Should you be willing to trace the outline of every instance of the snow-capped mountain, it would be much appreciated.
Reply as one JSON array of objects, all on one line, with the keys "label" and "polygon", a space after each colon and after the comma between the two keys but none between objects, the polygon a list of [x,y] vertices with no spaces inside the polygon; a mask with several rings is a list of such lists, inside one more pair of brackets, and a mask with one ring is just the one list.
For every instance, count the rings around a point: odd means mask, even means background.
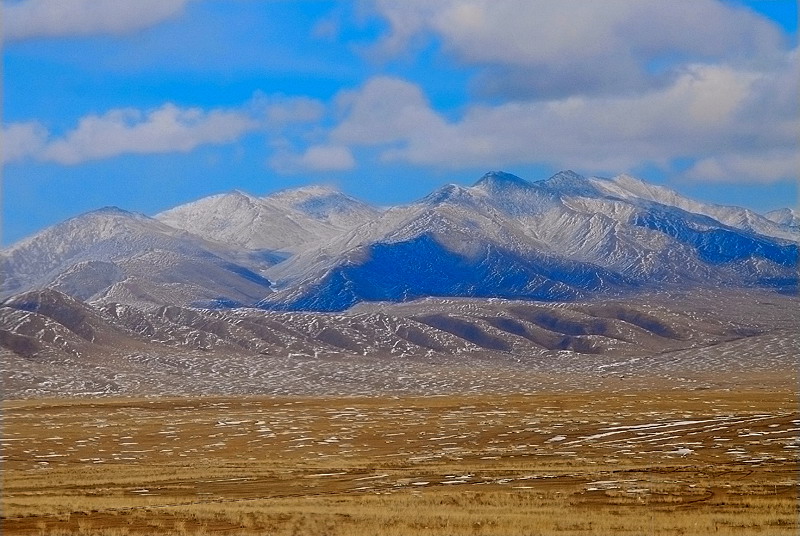
[{"label": "snow-capped mountain", "polygon": [[784,226],[788,226],[794,228],[795,230],[800,229],[800,214],[795,210],[788,208],[783,208],[766,213],[765,217],[779,225]]},{"label": "snow-capped mountain", "polygon": [[[544,181],[531,183],[510,174],[495,172],[485,175],[473,187],[445,186],[413,205],[387,211],[382,217],[314,250],[307,251],[267,271],[275,279],[290,282],[260,304],[269,308],[340,310],[360,301],[401,301],[422,296],[470,296],[539,299],[573,299],[621,289],[693,284],[736,285],[769,284],[783,285],[796,279],[797,244],[722,224],[708,216],[656,201],[654,195],[621,194],[621,188],[607,188],[602,179],[587,179],[572,172],[562,172]],[[662,190],[660,200],[667,201],[668,191]],[[676,204],[689,207],[675,194]],[[780,232],[791,236],[789,228]]]},{"label": "snow-capped mountain", "polygon": [[207,239],[237,246],[245,249],[295,253],[311,245],[325,241],[378,216],[378,210],[339,192],[325,187],[313,186],[279,192],[270,196],[260,198],[238,191],[209,197],[165,211],[154,218],[175,228],[186,230]]},{"label": "snow-capped mountain", "polygon": [[2,297],[32,289],[53,288],[81,299],[108,302],[220,306],[240,304],[279,309],[338,311],[364,301],[403,301],[426,296],[498,297],[519,299],[570,300],[641,290],[695,286],[761,286],[796,292],[799,233],[796,213],[787,209],[764,217],[746,209],[700,203],[626,175],[608,179],[582,176],[568,170],[536,183],[502,172],[489,172],[469,188],[448,184],[415,203],[381,211],[327,187],[307,187],[258,198],[239,191],[204,198],[150,218],[116,209],[95,211],[50,228],[2,252]]},{"label": "snow-capped mountain", "polygon": [[[664,187],[650,184],[626,174],[622,174],[611,179],[605,179],[594,177],[589,180],[601,191],[612,197],[619,197],[623,199],[651,201],[663,205],[676,207],[692,213],[708,216],[728,226],[776,238],[797,239],[797,230],[789,230],[784,227],[790,225],[792,213],[796,216],[791,209],[781,209],[788,212],[788,220],[787,213],[779,211],[781,215],[775,217],[763,216],[745,208],[704,203],[690,199]],[[782,216],[783,221],[779,221]]]},{"label": "snow-capped mountain", "polygon": [[249,267],[234,261],[242,255],[235,251],[166,225],[151,218],[112,207],[89,212],[47,229],[4,250],[0,256],[0,268],[3,274],[0,297],[34,289],[52,288],[84,300],[102,299],[134,303],[165,303],[188,304],[217,300],[250,303],[270,293],[270,282]]},{"label": "snow-capped mountain", "polygon": [[351,229],[376,218],[381,213],[378,209],[344,194],[332,188],[324,186],[309,186],[300,188],[280,191],[263,198],[278,206],[287,207],[317,221],[326,223],[339,230]]}]

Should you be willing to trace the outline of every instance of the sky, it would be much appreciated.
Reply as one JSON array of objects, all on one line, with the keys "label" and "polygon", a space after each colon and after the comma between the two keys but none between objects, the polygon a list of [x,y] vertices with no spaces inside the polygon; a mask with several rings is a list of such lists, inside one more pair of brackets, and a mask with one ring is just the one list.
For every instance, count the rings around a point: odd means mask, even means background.
[{"label": "sky", "polygon": [[212,194],[238,189],[259,195],[310,184],[326,184],[379,206],[412,202],[446,183],[471,184],[489,170],[504,170],[534,182],[567,168],[585,175],[611,177],[625,172],[707,202],[745,206],[760,212],[797,204],[800,157],[799,65],[796,1],[648,0],[436,0],[280,1],[218,0],[3,0],[2,243],[6,245],[79,213],[110,205],[149,215]]}]

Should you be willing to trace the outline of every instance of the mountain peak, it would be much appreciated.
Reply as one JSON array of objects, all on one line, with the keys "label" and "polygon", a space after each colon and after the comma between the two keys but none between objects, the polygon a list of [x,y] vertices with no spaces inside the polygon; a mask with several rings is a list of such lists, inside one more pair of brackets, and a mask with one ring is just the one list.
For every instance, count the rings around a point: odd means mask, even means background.
[{"label": "mountain peak", "polygon": [[315,221],[330,225],[337,229],[348,229],[359,225],[375,218],[379,212],[375,208],[336,189],[328,186],[309,185],[304,187],[276,192],[268,196],[263,200],[285,207],[290,210],[299,212],[305,217],[310,217]]},{"label": "mountain peak", "polygon": [[186,207],[200,207],[208,205],[229,206],[250,206],[259,202],[258,198],[244,191],[237,189],[207,196],[173,208],[156,215],[159,220],[162,215],[171,214],[177,209],[182,209]]},{"label": "mountain peak", "polygon": [[135,214],[128,211],[120,208],[116,206],[105,206],[85,213],[85,215],[111,215],[128,216],[132,216]]},{"label": "mountain peak", "polygon": [[300,187],[280,190],[266,196],[265,198],[275,200],[286,200],[299,201],[312,198],[333,196],[345,196],[340,191],[332,187],[325,185],[308,185]]},{"label": "mountain peak", "polygon": [[585,180],[587,178],[573,171],[574,170],[563,170],[558,172],[552,176],[549,180],[559,179],[566,180]]},{"label": "mountain peak", "polygon": [[249,193],[239,189],[234,189],[224,194],[221,195],[225,195],[239,197],[244,197],[249,199],[254,197],[253,195],[249,194]]},{"label": "mountain peak", "polygon": [[551,177],[540,182],[549,186],[574,185],[586,185],[590,183],[587,178],[571,170],[562,170],[551,176]]},{"label": "mountain peak", "polygon": [[570,196],[575,195],[593,197],[599,193],[592,182],[587,178],[571,170],[564,170],[555,174],[546,180],[536,183],[542,186],[547,190],[559,196],[563,195]]},{"label": "mountain peak", "polygon": [[793,209],[787,207],[771,211],[766,213],[765,217],[770,220],[780,225],[796,226],[800,226],[800,213]]},{"label": "mountain peak", "polygon": [[422,199],[421,202],[430,205],[436,205],[448,202],[452,202],[467,199],[471,196],[470,189],[451,183],[443,186]]},{"label": "mountain peak", "polygon": [[474,185],[476,187],[481,187],[487,189],[498,189],[512,187],[529,187],[531,183],[515,175],[500,171],[490,171],[481,177]]},{"label": "mountain peak", "polygon": [[259,198],[249,193],[239,189],[234,189],[230,191],[216,196],[211,196],[204,199],[214,199],[231,201],[235,201],[252,204],[255,203],[259,203]]},{"label": "mountain peak", "polygon": [[141,213],[129,211],[115,206],[106,206],[80,214],[69,219],[64,222],[79,222],[99,220],[104,221],[135,221],[150,220],[151,218]]},{"label": "mountain peak", "polygon": [[295,192],[302,193],[309,195],[321,195],[338,194],[342,194],[337,188],[327,185],[308,185],[294,189]]},{"label": "mountain peak", "polygon": [[624,173],[615,176],[609,180],[614,183],[623,187],[634,188],[638,190],[645,189],[645,188],[650,190],[657,189],[664,191],[668,190],[663,187],[659,187],[656,185],[648,183],[645,181],[629,174]]}]

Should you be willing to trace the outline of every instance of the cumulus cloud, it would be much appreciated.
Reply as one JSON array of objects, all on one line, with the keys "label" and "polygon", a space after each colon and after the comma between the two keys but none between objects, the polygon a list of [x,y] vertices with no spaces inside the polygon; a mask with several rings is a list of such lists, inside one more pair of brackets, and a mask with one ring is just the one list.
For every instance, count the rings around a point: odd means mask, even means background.
[{"label": "cumulus cloud", "polygon": [[36,122],[14,123],[3,129],[3,164],[28,158],[68,165],[134,153],[142,154],[153,153],[188,152],[201,145],[230,143],[260,125],[257,121],[240,110],[215,110],[205,111],[198,108],[180,108],[172,104],[167,104],[148,112],[135,109],[113,109],[101,115],[91,115],[81,118],[76,127],[56,139],[42,126]]},{"label": "cumulus cloud", "polygon": [[272,168],[281,173],[319,172],[346,171],[356,168],[356,162],[349,148],[341,145],[312,145],[303,152],[298,154],[285,149],[279,151],[270,159],[269,164]]},{"label": "cumulus cloud", "polygon": [[[759,173],[759,164],[766,166],[760,180],[782,179],[796,157],[799,122],[797,105],[785,96],[792,91],[780,80],[797,72],[797,56],[794,52],[778,71],[766,72],[714,65],[690,65],[671,85],[632,96],[572,96],[560,99],[505,102],[497,105],[471,105],[458,120],[447,120],[433,108],[418,85],[401,79],[382,77],[372,79],[357,91],[344,92],[339,98],[343,120],[329,132],[331,142],[351,146],[372,146],[379,150],[379,159],[452,169],[543,162],[558,167],[575,167],[600,171],[624,171],[645,163],[665,164],[677,158],[697,158],[701,160],[692,176],[729,180],[750,180]],[[735,153],[752,156],[716,159],[716,155]],[[769,155],[778,151],[789,156],[776,160]]]},{"label": "cumulus cloud", "polygon": [[[98,115],[88,115],[79,119],[75,127],[60,135],[54,135],[36,121],[15,123],[3,128],[2,164],[23,160],[27,158],[70,165],[127,154],[145,154],[179,152],[188,152],[202,145],[230,143],[253,131],[261,131],[267,135],[280,137],[293,128],[315,128],[325,113],[325,106],[319,100],[303,97],[271,96],[257,92],[252,98],[236,108],[218,108],[206,110],[195,107],[182,108],[170,103],[148,111],[131,108],[113,109]],[[308,169],[348,169],[354,165],[353,158],[345,146],[323,145],[308,150],[296,159],[299,164]]]},{"label": "cumulus cloud", "polygon": [[124,34],[137,31],[157,24],[181,13],[189,0],[23,0],[25,1],[3,3],[3,29],[4,39],[9,41],[43,37],[81,36],[99,34]]},{"label": "cumulus cloud", "polygon": [[601,3],[577,0],[440,0],[433,2],[426,0],[375,0],[373,9],[388,22],[389,30],[375,46],[383,54],[397,54],[425,34],[440,39],[445,49],[467,64],[486,67],[478,86],[485,92],[516,98],[550,98],[570,95],[634,93],[670,83],[678,67],[690,63],[717,61],[771,61],[782,48],[783,35],[776,26],[745,8],[715,0],[698,0],[690,2],[665,2],[661,0],[605,0]]},{"label": "cumulus cloud", "polygon": [[785,179],[796,180],[800,179],[800,150],[778,150],[766,152],[762,154],[727,154],[701,159],[685,172],[684,178],[701,181],[767,183]]},{"label": "cumulus cloud", "polygon": [[254,106],[262,108],[264,118],[268,126],[274,128],[280,128],[291,124],[318,122],[325,115],[325,106],[320,100],[304,97],[267,96],[258,94],[254,99]]},{"label": "cumulus cloud", "polygon": [[197,108],[180,108],[171,104],[166,104],[147,113],[134,109],[116,109],[99,116],[92,115],[82,118],[76,127],[62,138],[51,142],[43,150],[41,158],[63,164],[76,164],[84,161],[106,158],[128,153],[150,153],[187,152],[202,144],[217,144],[231,142],[258,125],[255,121],[238,111],[212,110],[207,112]]},{"label": "cumulus cloud", "polygon": [[27,122],[13,123],[3,128],[2,131],[1,155],[3,164],[11,162],[18,161],[35,156],[42,150],[45,145],[48,135],[47,131],[42,125],[35,121]]},{"label": "cumulus cloud", "polygon": [[422,90],[414,83],[391,77],[377,77],[370,79],[360,90],[343,92],[336,99],[340,114],[344,114],[347,118],[333,130],[332,139],[345,143],[368,145],[382,144],[405,140],[409,141],[444,126],[444,122],[431,107]]}]

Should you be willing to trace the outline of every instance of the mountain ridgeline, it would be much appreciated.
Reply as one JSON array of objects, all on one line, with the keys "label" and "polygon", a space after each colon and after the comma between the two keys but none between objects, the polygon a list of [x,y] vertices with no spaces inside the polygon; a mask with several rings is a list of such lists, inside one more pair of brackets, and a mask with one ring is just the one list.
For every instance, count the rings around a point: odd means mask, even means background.
[{"label": "mountain ridgeline", "polygon": [[326,187],[307,187],[258,198],[239,191],[208,197],[150,217],[114,208],[101,209],[73,218],[14,244],[0,253],[0,299],[31,291],[51,289],[94,304],[126,304],[151,309],[168,305],[208,308],[253,307],[281,311],[341,311],[363,302],[402,302],[424,297],[457,297],[568,301],[665,289],[762,287],[793,294],[797,292],[800,221],[795,210],[783,209],[760,215],[744,208],[704,204],[626,175],[608,179],[582,176],[565,170],[544,181],[530,182],[504,172],[489,172],[469,188],[448,184],[414,204],[381,210]]}]

